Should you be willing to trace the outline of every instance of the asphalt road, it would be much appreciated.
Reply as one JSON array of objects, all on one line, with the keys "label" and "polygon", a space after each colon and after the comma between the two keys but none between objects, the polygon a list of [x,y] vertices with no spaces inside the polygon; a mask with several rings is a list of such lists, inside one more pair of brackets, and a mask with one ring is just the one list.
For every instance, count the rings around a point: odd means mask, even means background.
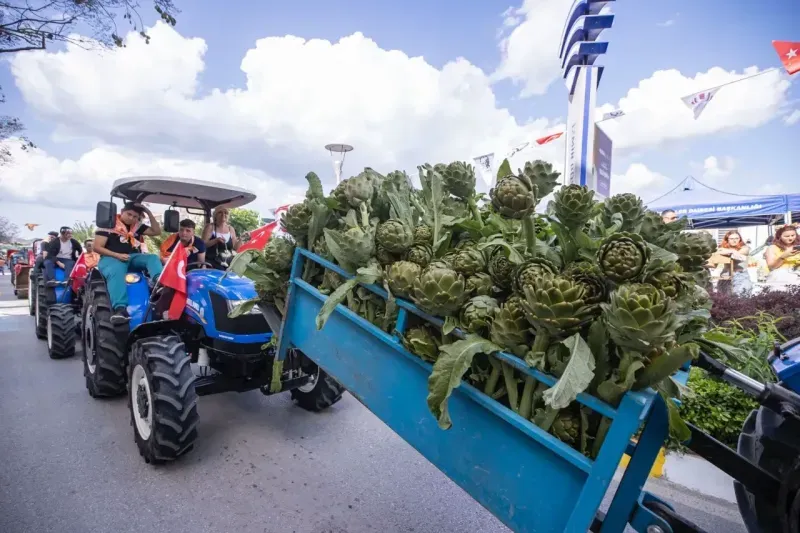
[{"label": "asphalt road", "polygon": [[[257,392],[232,393],[200,398],[200,438],[194,450],[176,463],[155,468],[143,463],[136,450],[125,399],[92,400],[85,390],[80,359],[49,360],[44,342],[36,340],[25,301],[14,300],[7,277],[0,277],[0,493],[0,533],[121,533],[146,531],[208,533],[312,533],[413,532],[418,533],[509,532],[499,522],[349,395],[326,412],[314,415],[294,406],[287,395],[266,397]],[[712,533],[741,533],[745,531],[734,506],[661,482],[651,482],[647,488],[675,504],[677,510]]]}]

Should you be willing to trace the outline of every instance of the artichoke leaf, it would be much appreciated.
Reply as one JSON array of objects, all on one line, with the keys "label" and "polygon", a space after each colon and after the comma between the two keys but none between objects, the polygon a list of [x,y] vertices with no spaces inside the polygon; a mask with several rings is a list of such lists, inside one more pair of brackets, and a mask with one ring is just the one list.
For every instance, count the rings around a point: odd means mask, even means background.
[{"label": "artichoke leaf", "polygon": [[587,339],[587,343],[595,359],[595,376],[591,385],[591,389],[596,389],[598,385],[607,379],[611,371],[610,360],[611,352],[609,348],[609,336],[603,320],[595,320],[590,327]]},{"label": "artichoke leaf", "polygon": [[498,236],[498,237],[477,245],[477,249],[482,251],[483,250],[490,247],[499,246],[503,248],[508,252],[507,256],[510,262],[516,264],[520,264],[524,262],[523,256],[508,242],[503,238]]},{"label": "artichoke leaf", "polygon": [[546,406],[556,409],[561,409],[565,408],[576,399],[579,394],[584,392],[594,378],[595,364],[595,359],[589,346],[580,335],[577,333],[561,342],[570,351],[569,360],[563,374],[553,387],[544,392],[543,398]]},{"label": "artichoke leaf", "polygon": [[376,283],[382,274],[380,267],[375,264],[369,265],[371,266],[359,268],[356,275],[342,283],[326,300],[320,310],[316,318],[316,329],[321,331],[331,314],[338,304],[342,303],[359,283],[364,284],[372,284]]},{"label": "artichoke leaf", "polygon": [[506,157],[503,161],[498,169],[496,182],[505,177],[513,174],[513,172],[508,159]]},{"label": "artichoke leaf", "polygon": [[229,266],[222,278],[223,279],[228,276],[229,273],[233,273],[237,275],[242,276],[250,264],[258,260],[262,255],[261,251],[257,249],[250,249],[236,254],[231,261]]},{"label": "artichoke leaf", "polygon": [[228,314],[228,318],[233,319],[246,314],[252,310],[259,301],[259,298],[252,298],[254,299],[247,300],[239,304],[232,310]]},{"label": "artichoke leaf", "polygon": [[499,346],[477,335],[471,334],[464,339],[440,346],[440,354],[428,379],[428,391],[427,404],[433,416],[437,418],[439,427],[444,430],[449,429],[452,425],[448,409],[448,400],[452,393],[462,382],[462,376],[470,369],[474,357],[479,354],[489,354],[502,350]]},{"label": "artichoke leaf", "polygon": [[644,369],[638,376],[634,385],[634,390],[641,390],[641,389],[654,386],[674,373],[682,367],[685,363],[698,357],[699,353],[699,345],[691,343],[674,347],[668,352],[659,356],[648,365]]},{"label": "artichoke leaf", "polygon": [[306,198],[310,200],[324,200],[324,192],[322,184],[320,178],[313,172],[309,172],[305,178],[309,184],[306,194]]}]

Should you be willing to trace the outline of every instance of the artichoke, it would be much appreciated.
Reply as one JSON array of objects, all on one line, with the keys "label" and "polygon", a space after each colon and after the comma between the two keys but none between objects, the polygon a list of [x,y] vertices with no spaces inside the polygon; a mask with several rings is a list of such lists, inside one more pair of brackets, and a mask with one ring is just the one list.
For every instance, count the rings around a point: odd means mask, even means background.
[{"label": "artichoke", "polygon": [[488,272],[490,275],[494,284],[498,287],[505,290],[510,289],[512,285],[512,281],[515,265],[506,257],[502,251],[498,251],[492,255],[487,265]]},{"label": "artichoke", "polygon": [[671,264],[648,274],[645,280],[646,283],[650,284],[663,291],[667,297],[674,299],[683,291],[684,283],[682,276],[677,271],[673,263]]},{"label": "artichoke", "polygon": [[602,218],[605,225],[609,227],[613,224],[612,219],[613,215],[619,213],[622,217],[622,226],[621,231],[628,232],[638,231],[641,224],[645,216],[645,208],[641,199],[633,193],[622,193],[610,197],[606,199],[603,205]]},{"label": "artichoke", "polygon": [[415,263],[424,268],[430,263],[433,257],[433,251],[430,245],[426,244],[414,244],[409,249],[405,255],[405,260]]},{"label": "artichoke", "polygon": [[406,349],[424,360],[431,362],[435,362],[438,357],[440,344],[437,334],[430,327],[424,326],[418,326],[407,330],[402,338],[402,342]]},{"label": "artichoke", "polygon": [[376,258],[381,265],[386,266],[390,265],[395,262],[399,260],[401,256],[392,253],[387,250],[382,246],[379,243],[376,247]]},{"label": "artichoke", "polygon": [[588,305],[596,305],[607,301],[608,297],[608,288],[602,277],[591,273],[583,272],[579,272],[569,276],[575,281],[583,285],[586,290],[586,295],[585,299]]},{"label": "artichoke", "polygon": [[467,292],[472,296],[476,296],[483,295],[488,296],[492,294],[493,290],[493,282],[491,276],[483,272],[479,272],[466,278],[466,284]]},{"label": "artichoke", "polygon": [[626,284],[619,287],[611,294],[610,303],[602,305],[604,319],[608,327],[609,335],[618,346],[646,354],[663,347],[674,340],[674,333],[679,324],[675,311],[674,301],[666,297],[664,292],[649,284]]},{"label": "artichoke", "polygon": [[490,190],[490,196],[494,209],[503,217],[515,219],[521,219],[533,214],[538,201],[538,191],[529,178],[523,175],[517,176],[510,175],[499,180],[496,186]]},{"label": "artichoke", "polygon": [[427,244],[431,245],[433,237],[433,231],[431,227],[425,224],[421,224],[416,226],[414,230],[413,237],[414,244]]},{"label": "artichoke", "polygon": [[453,316],[461,307],[467,296],[464,277],[452,269],[440,268],[433,268],[427,267],[414,282],[412,298],[415,304],[424,311],[436,316]]},{"label": "artichoke", "polygon": [[470,276],[484,271],[486,267],[486,262],[485,257],[482,252],[474,248],[464,248],[457,253],[452,261],[453,269],[465,276]]},{"label": "artichoke", "polygon": [[392,264],[388,267],[386,276],[388,284],[393,294],[400,297],[406,298],[411,296],[415,280],[420,276],[422,269],[418,264],[408,261],[399,261]]},{"label": "artichoke", "polygon": [[469,214],[469,208],[466,202],[457,198],[447,197],[443,200],[442,211],[444,214],[456,218],[466,218]]},{"label": "artichoke", "polygon": [[663,242],[670,234],[660,214],[651,210],[647,210],[643,218],[639,233],[647,242],[659,246],[663,246]]},{"label": "artichoke", "polygon": [[564,270],[565,275],[573,276],[577,274],[588,274],[599,277],[602,277],[602,273],[598,265],[592,261],[580,260],[571,263],[566,266]]},{"label": "artichoke", "polygon": [[682,267],[685,272],[698,272],[702,271],[707,261],[716,250],[717,244],[711,235],[705,232],[700,232],[696,233],[681,233],[677,235],[671,247],[671,251],[678,255],[678,264]]},{"label": "artichoke", "polygon": [[537,278],[547,274],[553,275],[558,273],[558,268],[545,258],[540,257],[536,257],[527,260],[515,268],[512,279],[512,285],[515,292],[519,293],[523,293],[523,287],[527,285],[532,286]]},{"label": "artichoke", "polygon": [[427,266],[430,267],[450,269],[452,269],[452,264],[448,261],[446,261],[441,258],[440,259],[434,260],[430,262]]},{"label": "artichoke", "polygon": [[500,308],[497,300],[489,296],[474,296],[463,307],[460,314],[460,319],[462,327],[470,332],[478,334],[484,334],[488,329],[491,323],[495,313]]},{"label": "artichoke", "polygon": [[412,230],[403,221],[396,219],[390,219],[378,226],[376,233],[377,244],[381,246],[391,253],[399,255],[405,253],[413,243],[414,237]]},{"label": "artichoke", "polygon": [[558,220],[568,228],[572,230],[582,228],[588,221],[591,217],[595,202],[594,197],[594,192],[587,187],[574,184],[571,184],[561,189],[555,193],[552,205],[553,211]]},{"label": "artichoke", "polygon": [[583,284],[563,276],[544,275],[536,279],[534,283],[523,287],[525,298],[522,303],[528,320],[536,329],[543,329],[553,337],[564,338],[577,331],[591,320],[594,316],[596,311],[594,306],[589,305],[587,301],[587,291]]},{"label": "artichoke", "polygon": [[467,199],[474,195],[475,191],[476,179],[474,169],[471,165],[458,161],[449,164],[442,171],[443,184],[446,191],[450,194],[459,198]]},{"label": "artichoke", "polygon": [[560,173],[554,171],[551,164],[541,160],[537,160],[533,162],[526,162],[523,169],[519,173],[527,178],[533,185],[536,189],[537,198],[543,198],[552,192],[558,185]]},{"label": "artichoke", "polygon": [[282,215],[280,224],[283,231],[288,232],[298,243],[304,243],[307,237],[309,225],[312,213],[309,205],[306,200],[303,202],[291,205]]},{"label": "artichoke", "polygon": [[313,253],[329,261],[334,260],[334,257],[330,252],[327,245],[327,242],[323,235],[316,239],[316,241],[312,247]]},{"label": "artichoke", "polygon": [[645,270],[651,254],[650,249],[640,235],[622,232],[613,234],[604,241],[599,250],[597,256],[600,269],[605,276],[615,282],[621,282],[639,279]]},{"label": "artichoke", "polygon": [[323,230],[329,249],[333,250],[337,260],[343,267],[353,272],[359,267],[367,264],[374,255],[375,251],[375,227],[371,226],[365,229],[358,226],[354,226],[343,232],[338,230],[331,230],[325,227]]},{"label": "artichoke", "polygon": [[496,310],[490,328],[490,339],[496,344],[521,357],[527,351],[532,339],[531,329],[524,312],[522,301],[519,297],[513,296]]},{"label": "artichoke", "polygon": [[281,273],[288,273],[291,268],[295,246],[292,242],[285,238],[276,237],[269,240],[264,249],[265,263],[267,267],[276,272]]},{"label": "artichoke", "polygon": [[344,182],[343,194],[348,204],[353,208],[357,208],[363,203],[370,204],[375,192],[371,173],[365,171],[354,177],[350,178]]}]

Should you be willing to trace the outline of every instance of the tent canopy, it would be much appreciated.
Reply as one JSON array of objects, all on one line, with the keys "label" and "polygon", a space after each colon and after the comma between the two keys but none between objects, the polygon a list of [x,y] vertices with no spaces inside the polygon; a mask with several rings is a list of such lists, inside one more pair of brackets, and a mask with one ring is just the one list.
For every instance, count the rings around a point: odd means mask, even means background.
[{"label": "tent canopy", "polygon": [[800,220],[800,194],[761,196],[747,196],[728,194],[717,191],[712,195],[707,194],[713,190],[696,190],[692,187],[687,187],[682,192],[671,193],[660,199],[656,200],[650,209],[660,212],[669,209],[675,211],[678,216],[690,218],[692,227],[698,229],[707,229],[765,225],[772,225],[781,223],[787,213],[792,213],[792,220]]}]

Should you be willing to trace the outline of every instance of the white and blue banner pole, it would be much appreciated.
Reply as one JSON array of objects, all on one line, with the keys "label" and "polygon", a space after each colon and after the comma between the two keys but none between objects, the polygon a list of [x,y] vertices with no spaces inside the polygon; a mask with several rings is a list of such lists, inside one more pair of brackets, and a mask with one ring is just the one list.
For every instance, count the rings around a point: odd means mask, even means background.
[{"label": "white and blue banner pole", "polygon": [[601,33],[613,25],[614,15],[600,12],[614,0],[574,0],[567,17],[561,39],[560,55],[563,77],[568,90],[569,101],[566,134],[565,161],[565,183],[586,186],[597,193],[602,200],[608,193],[608,186],[598,186],[598,174],[595,170],[595,119],[596,93],[604,67],[595,65],[596,59],[607,52],[608,42],[597,40]]}]

